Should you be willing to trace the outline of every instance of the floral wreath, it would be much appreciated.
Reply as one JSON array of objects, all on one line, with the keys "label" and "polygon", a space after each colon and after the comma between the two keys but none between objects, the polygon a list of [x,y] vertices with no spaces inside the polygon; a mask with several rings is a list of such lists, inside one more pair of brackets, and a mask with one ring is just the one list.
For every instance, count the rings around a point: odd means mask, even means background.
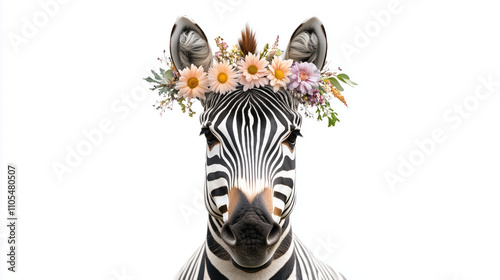
[{"label": "floral wreath", "polygon": [[333,98],[337,98],[347,107],[344,96],[340,93],[344,90],[340,82],[353,86],[358,85],[351,81],[348,75],[341,73],[340,66],[337,71],[319,70],[314,63],[306,62],[295,62],[290,59],[284,60],[280,55],[284,52],[278,48],[279,36],[271,47],[267,43],[262,52],[254,54],[248,52],[246,56],[236,44],[229,51],[227,43],[220,36],[214,39],[219,49],[214,55],[215,62],[207,72],[200,66],[192,65],[179,71],[175,67],[171,58],[164,57],[157,59],[168,66],[167,70],[160,68],[158,73],[151,69],[153,77],[146,77],[146,81],[153,84],[152,90],[157,91],[162,99],[152,105],[162,113],[167,109],[172,109],[175,102],[179,104],[182,111],[192,117],[195,113],[192,108],[193,102],[196,98],[205,100],[205,93],[211,92],[222,94],[235,90],[238,85],[242,85],[244,90],[271,85],[275,93],[281,88],[286,88],[291,91],[292,96],[299,101],[299,110],[304,112],[306,117],[315,117],[320,121],[327,118],[329,127],[334,126],[338,119],[337,114],[333,109],[330,102]]}]

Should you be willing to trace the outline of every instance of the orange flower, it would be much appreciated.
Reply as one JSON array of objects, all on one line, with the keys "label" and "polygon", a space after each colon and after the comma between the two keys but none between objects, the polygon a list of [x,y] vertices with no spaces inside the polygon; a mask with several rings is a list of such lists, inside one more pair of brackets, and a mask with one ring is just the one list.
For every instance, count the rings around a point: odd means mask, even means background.
[{"label": "orange flower", "polygon": [[293,62],[291,59],[283,61],[281,57],[275,57],[272,61],[269,67],[269,72],[267,77],[270,81],[270,83],[273,88],[274,92],[278,91],[280,87],[286,87],[286,84],[290,82],[288,77],[291,73],[290,68]]},{"label": "orange flower", "polygon": [[238,84],[237,80],[237,76],[232,66],[231,67],[227,61],[219,63],[211,67],[208,74],[208,78],[210,89],[215,92],[219,93],[224,94],[235,89]]}]

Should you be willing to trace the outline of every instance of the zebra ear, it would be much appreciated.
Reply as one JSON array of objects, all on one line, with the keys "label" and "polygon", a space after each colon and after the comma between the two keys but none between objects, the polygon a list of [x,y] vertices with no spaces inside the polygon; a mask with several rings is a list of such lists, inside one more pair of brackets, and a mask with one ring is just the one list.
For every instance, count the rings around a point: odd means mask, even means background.
[{"label": "zebra ear", "polygon": [[208,71],[212,63],[212,53],[205,34],[199,26],[191,20],[184,16],[177,19],[172,29],[170,41],[170,55],[177,70],[179,71],[193,64],[198,67],[203,65],[204,71]]},{"label": "zebra ear", "polygon": [[285,59],[291,59],[297,62],[309,62],[314,63],[320,71],[325,63],[327,51],[327,42],[326,33],[323,25],[320,20],[315,17],[306,20],[296,29],[291,38],[285,54]]}]

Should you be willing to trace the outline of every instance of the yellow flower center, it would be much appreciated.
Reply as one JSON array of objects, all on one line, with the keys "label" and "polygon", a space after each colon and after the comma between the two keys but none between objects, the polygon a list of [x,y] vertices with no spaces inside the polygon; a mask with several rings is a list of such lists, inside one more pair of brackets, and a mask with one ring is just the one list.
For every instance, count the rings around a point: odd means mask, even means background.
[{"label": "yellow flower center", "polygon": [[275,73],[275,78],[279,80],[280,80],[284,77],[284,73],[280,70],[276,70]]},{"label": "yellow flower center", "polygon": [[258,71],[258,70],[257,66],[253,65],[252,65],[248,67],[248,73],[254,75],[252,74],[256,74]]},{"label": "yellow flower center", "polygon": [[308,76],[305,72],[301,72],[299,75],[301,81],[303,81],[307,79],[308,77]]},{"label": "yellow flower center", "polygon": [[219,73],[217,77],[218,82],[223,84],[224,83],[228,80],[228,75],[225,73]]},{"label": "yellow flower center", "polygon": [[199,82],[197,78],[195,77],[191,77],[187,82],[188,87],[192,89],[196,88],[198,86]]}]

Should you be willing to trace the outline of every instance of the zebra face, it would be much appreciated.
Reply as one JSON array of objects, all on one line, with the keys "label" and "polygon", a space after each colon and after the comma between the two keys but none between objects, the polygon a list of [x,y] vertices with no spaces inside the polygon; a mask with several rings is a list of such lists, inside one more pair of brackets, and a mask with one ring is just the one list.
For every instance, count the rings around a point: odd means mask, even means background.
[{"label": "zebra face", "polygon": [[[270,86],[255,88],[244,91],[241,86],[234,91],[224,94],[208,93],[203,103],[204,111],[200,116],[201,134],[205,136],[207,144],[206,159],[205,203],[208,211],[218,225],[215,235],[222,242],[217,242],[230,256],[236,267],[248,271],[258,270],[270,264],[277,249],[284,241],[288,218],[295,203],[295,154],[297,137],[301,136],[300,131],[302,121],[301,116],[297,111],[297,102],[285,88],[275,93]],[[201,29],[189,19],[183,17],[178,19],[172,31],[171,42],[171,57],[178,70],[190,65],[202,65],[208,70],[212,62],[212,56],[206,37]],[[326,36],[322,24],[315,17],[301,24],[293,34],[286,52],[286,58],[296,61],[306,61],[315,63],[320,70],[326,58]],[[244,42],[255,39],[252,35],[250,39],[244,36],[240,42],[241,51],[255,53],[255,49],[246,49],[246,46],[255,46],[256,42]]]},{"label": "zebra face", "polygon": [[241,201],[245,201],[250,204],[256,200],[261,202],[265,207],[266,212],[271,219],[278,223],[289,215],[294,205],[295,159],[295,145],[297,136],[300,136],[301,116],[296,110],[296,105],[288,92],[283,90],[275,93],[270,87],[251,89],[245,92],[240,88],[233,92],[224,95],[218,94],[209,94],[205,106],[205,110],[200,118],[202,128],[201,134],[205,135],[207,142],[206,181],[206,206],[211,214],[227,222]]},{"label": "zebra face", "polygon": [[300,136],[301,116],[296,110],[296,105],[288,92],[284,91],[273,92],[271,86],[244,91],[240,88],[228,94],[210,94],[207,98],[204,112],[200,117],[202,129],[201,134],[205,135],[207,143],[206,178],[206,206],[211,215],[222,220],[224,224],[220,233],[234,261],[242,267],[260,267],[269,261],[278,246],[284,221],[292,211],[295,200],[295,162],[296,138]]}]

